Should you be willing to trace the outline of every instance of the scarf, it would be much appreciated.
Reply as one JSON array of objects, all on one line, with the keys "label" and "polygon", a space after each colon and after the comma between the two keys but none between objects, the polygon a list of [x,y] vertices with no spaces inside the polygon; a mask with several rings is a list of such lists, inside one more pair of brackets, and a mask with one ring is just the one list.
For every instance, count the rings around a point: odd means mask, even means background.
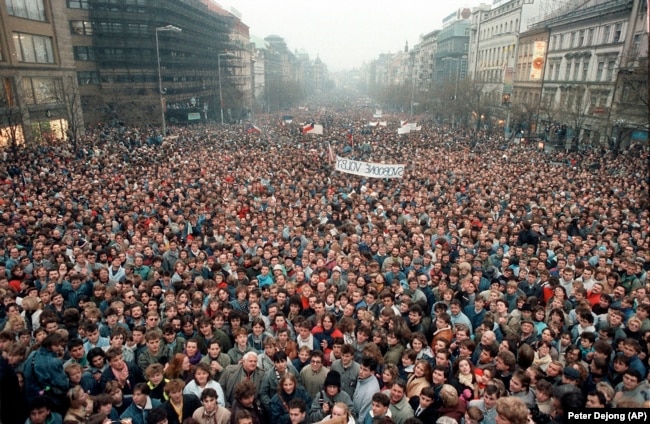
[{"label": "scarf", "polygon": [[469,387],[473,387],[473,381],[474,375],[470,373],[471,374],[465,374],[459,373],[458,376],[458,381],[462,384]]},{"label": "scarf", "polygon": [[121,384],[123,384],[128,379],[129,375],[128,366],[125,365],[121,371],[111,367],[111,370],[113,374],[120,383]]},{"label": "scarf", "polygon": [[[190,357],[189,355],[188,358],[191,365],[195,365],[197,364],[201,361],[202,357],[202,355],[198,349],[196,353],[196,354]],[[187,356],[187,352],[185,352],[186,354]]]}]

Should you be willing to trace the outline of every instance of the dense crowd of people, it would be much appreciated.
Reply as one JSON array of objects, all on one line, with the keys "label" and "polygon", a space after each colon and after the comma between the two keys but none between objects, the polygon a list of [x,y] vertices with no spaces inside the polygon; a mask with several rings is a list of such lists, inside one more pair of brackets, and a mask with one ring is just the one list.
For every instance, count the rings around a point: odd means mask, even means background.
[{"label": "dense crowd of people", "polygon": [[[298,424],[334,419],[351,424],[415,424],[419,423],[512,424],[562,422],[566,412],[578,408],[649,407],[650,300],[647,273],[650,268],[648,147],[635,145],[616,157],[604,151],[546,152],[534,143],[516,143],[489,132],[457,129],[422,121],[421,130],[397,136],[397,121],[359,131],[372,114],[371,110],[329,110],[324,136],[301,134],[300,125],[282,123],[277,116],[258,116],[255,131],[243,125],[176,127],[161,144],[151,130],[119,127],[88,128],[75,153],[67,143],[23,148],[16,157],[6,153],[0,167],[0,423],[121,423]],[[361,161],[407,165],[404,178],[374,179],[336,171],[331,153]],[[294,122],[320,117],[295,111]]]}]

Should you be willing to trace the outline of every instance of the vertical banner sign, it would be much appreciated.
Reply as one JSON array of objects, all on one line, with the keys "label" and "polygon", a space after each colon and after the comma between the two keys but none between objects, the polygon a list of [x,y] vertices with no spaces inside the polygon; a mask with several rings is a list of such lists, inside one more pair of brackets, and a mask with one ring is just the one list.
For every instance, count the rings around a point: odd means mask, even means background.
[{"label": "vertical banner sign", "polygon": [[541,80],[545,64],[546,42],[544,41],[535,41],[533,45],[532,59],[532,63],[530,77],[529,79],[532,81],[539,81]]}]

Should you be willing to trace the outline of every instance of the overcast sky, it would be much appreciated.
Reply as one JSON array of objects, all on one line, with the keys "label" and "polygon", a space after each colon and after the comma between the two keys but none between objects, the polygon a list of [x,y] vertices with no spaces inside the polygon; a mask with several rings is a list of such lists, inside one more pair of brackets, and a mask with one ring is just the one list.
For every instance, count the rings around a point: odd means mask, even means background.
[{"label": "overcast sky", "polygon": [[[384,53],[400,51],[408,40],[409,49],[419,42],[419,36],[442,27],[442,18],[463,7],[472,7],[480,4],[481,0],[328,0],[316,1],[294,0],[216,0],[220,5],[228,10],[233,7],[241,13],[242,22],[249,26],[251,35],[263,38],[271,34],[282,36],[291,51],[304,49],[313,61],[318,55],[330,71],[357,68]],[[482,0],[491,4],[492,0]]]}]

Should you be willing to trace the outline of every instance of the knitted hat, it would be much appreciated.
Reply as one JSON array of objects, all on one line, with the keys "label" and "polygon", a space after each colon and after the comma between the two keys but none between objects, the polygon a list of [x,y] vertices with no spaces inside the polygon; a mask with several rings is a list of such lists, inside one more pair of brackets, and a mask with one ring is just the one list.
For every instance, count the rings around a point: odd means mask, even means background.
[{"label": "knitted hat", "polygon": [[564,371],[563,373],[566,378],[573,380],[577,380],[581,377],[580,376],[579,372],[575,369],[571,367],[565,367]]},{"label": "knitted hat", "polygon": [[325,379],[323,386],[325,388],[329,386],[335,386],[339,388],[340,390],[341,386],[341,377],[339,373],[339,372],[332,370],[330,371],[329,371]]}]

